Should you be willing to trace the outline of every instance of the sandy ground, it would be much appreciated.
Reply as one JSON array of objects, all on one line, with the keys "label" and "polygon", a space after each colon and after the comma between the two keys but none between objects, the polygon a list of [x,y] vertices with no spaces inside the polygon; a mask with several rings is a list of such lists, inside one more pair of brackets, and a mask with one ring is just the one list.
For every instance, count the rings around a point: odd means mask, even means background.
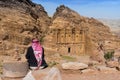
[{"label": "sandy ground", "polygon": [[68,74],[64,73],[62,75],[62,80],[120,80],[120,72],[116,72],[115,74],[115,72],[111,73],[97,72],[99,73],[87,73],[83,74],[75,73],[66,73]]},{"label": "sandy ground", "polygon": [[[70,73],[63,73],[61,74],[62,78],[62,80],[120,80],[120,72],[107,73],[101,72],[91,73],[87,73],[81,74],[77,72],[78,73],[72,72]],[[12,79],[14,78],[9,79],[11,78],[7,79],[9,78],[5,78],[1,80],[23,80],[19,78]]]},{"label": "sandy ground", "polygon": [[[62,80],[120,80],[120,71],[114,72],[103,72],[97,71],[90,73],[92,72],[84,73],[80,73],[79,69],[78,71],[74,71],[68,70],[69,71],[62,70],[59,66],[58,68],[60,69]],[[82,62],[88,62],[89,61],[89,57],[87,56],[85,57],[79,57],[79,61]],[[16,79],[12,78],[11,79],[9,78],[5,78],[1,80],[22,80],[22,78],[14,78]]]}]

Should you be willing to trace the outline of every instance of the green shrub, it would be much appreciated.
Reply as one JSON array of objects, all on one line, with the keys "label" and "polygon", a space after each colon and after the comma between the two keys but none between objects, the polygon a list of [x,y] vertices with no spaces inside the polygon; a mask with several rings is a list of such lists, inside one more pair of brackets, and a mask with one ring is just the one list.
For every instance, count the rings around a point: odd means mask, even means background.
[{"label": "green shrub", "polygon": [[105,53],[104,58],[107,60],[111,60],[114,56],[114,49],[113,51],[109,51]]},{"label": "green shrub", "polygon": [[48,65],[50,67],[52,67],[58,64],[60,64],[54,61],[51,62],[49,62]]},{"label": "green shrub", "polygon": [[77,59],[75,57],[62,55],[61,57],[65,60],[70,61],[75,61]]}]

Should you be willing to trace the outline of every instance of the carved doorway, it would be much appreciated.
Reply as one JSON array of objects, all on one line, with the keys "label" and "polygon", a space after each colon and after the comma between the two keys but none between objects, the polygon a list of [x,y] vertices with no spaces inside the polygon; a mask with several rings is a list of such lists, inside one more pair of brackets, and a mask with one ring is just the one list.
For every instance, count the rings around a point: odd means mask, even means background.
[{"label": "carved doorway", "polygon": [[69,46],[68,48],[68,53],[70,53],[71,52],[71,48]]}]

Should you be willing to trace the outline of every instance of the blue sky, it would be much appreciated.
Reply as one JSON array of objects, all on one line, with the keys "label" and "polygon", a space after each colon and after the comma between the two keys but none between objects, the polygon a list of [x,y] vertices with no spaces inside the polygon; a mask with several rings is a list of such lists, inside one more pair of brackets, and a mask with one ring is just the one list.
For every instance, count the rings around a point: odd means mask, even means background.
[{"label": "blue sky", "polygon": [[89,17],[100,18],[116,19],[120,19],[120,0],[31,0],[34,2],[38,4],[41,4],[45,9],[49,15],[50,16],[54,15],[53,14],[56,10],[56,8],[63,4],[66,6],[79,13],[80,15]]}]

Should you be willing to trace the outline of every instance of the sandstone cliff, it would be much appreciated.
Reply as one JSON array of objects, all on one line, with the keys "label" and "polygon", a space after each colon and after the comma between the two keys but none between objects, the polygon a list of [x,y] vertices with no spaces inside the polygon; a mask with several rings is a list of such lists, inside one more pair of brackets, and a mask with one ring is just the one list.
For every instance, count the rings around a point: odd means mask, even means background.
[{"label": "sandstone cliff", "polygon": [[47,14],[47,13],[41,5],[37,4],[35,4],[29,0],[0,0],[0,35],[2,40],[8,40],[6,39],[13,41],[11,40],[15,41],[15,35],[18,40],[16,41],[19,42],[19,39],[17,38],[23,37],[21,38],[37,35],[35,34],[41,35],[41,34],[46,32],[46,28],[47,30],[50,23],[50,19]]},{"label": "sandstone cliff", "polygon": [[[14,48],[15,48],[16,45],[28,45],[32,37],[34,37],[36,34],[39,38],[43,39],[45,35],[48,38],[44,39],[44,43],[48,45],[50,38],[49,33],[50,29],[48,28],[62,28],[69,27],[73,28],[76,27],[83,28],[85,29],[87,34],[86,43],[86,48],[90,50],[95,49],[99,42],[104,42],[105,44],[106,40],[108,43],[112,41],[112,42],[119,41],[116,36],[113,35],[110,30],[109,27],[104,25],[104,24],[93,18],[90,18],[79,15],[78,13],[63,5],[59,6],[54,14],[52,18],[50,18],[42,5],[31,2],[31,0],[0,0],[0,41],[4,41],[4,43],[0,42],[0,45],[5,45],[1,47],[0,46],[0,50],[10,50]],[[114,44],[113,48],[116,48],[116,42],[115,45]],[[5,47],[6,46],[8,47]]]},{"label": "sandstone cliff", "polygon": [[[53,17],[53,26],[56,26],[57,28],[57,25],[61,25],[61,27],[71,26],[72,27],[87,27],[89,31],[90,35],[92,38],[92,39],[96,41],[101,39],[105,40],[103,39],[108,39],[108,37],[112,35],[108,26],[105,26],[104,24],[93,18],[84,17],[80,15],[76,12],[72,10],[67,7],[66,7],[63,5],[61,6],[56,9],[56,12]],[[58,24],[61,22],[63,24]]]},{"label": "sandstone cliff", "polygon": [[0,0],[0,54],[9,54],[13,53],[14,49],[19,48],[20,52],[20,53],[24,53],[24,49],[26,49],[22,46],[20,45],[25,45],[25,46],[29,44],[31,40],[31,38],[36,36],[37,34],[39,37],[39,38],[43,37],[47,30],[51,22],[50,23],[50,18],[47,14],[47,13],[42,6],[42,5],[31,2],[31,0]]},{"label": "sandstone cliff", "polygon": [[102,43],[100,42],[104,43],[108,41],[108,42],[111,41],[115,41],[115,37],[116,38],[112,33],[113,32],[111,32],[109,27],[105,25],[101,22],[96,19],[92,18],[85,17],[78,14],[78,13],[63,5],[59,6],[56,10],[55,14],[54,14],[52,22],[52,26],[51,27],[61,28],[70,26],[71,27],[77,27],[86,28],[87,32],[87,41],[88,39],[87,44],[86,46],[90,46],[89,47],[90,50],[92,45],[93,49],[95,49],[97,47],[98,43]]}]

